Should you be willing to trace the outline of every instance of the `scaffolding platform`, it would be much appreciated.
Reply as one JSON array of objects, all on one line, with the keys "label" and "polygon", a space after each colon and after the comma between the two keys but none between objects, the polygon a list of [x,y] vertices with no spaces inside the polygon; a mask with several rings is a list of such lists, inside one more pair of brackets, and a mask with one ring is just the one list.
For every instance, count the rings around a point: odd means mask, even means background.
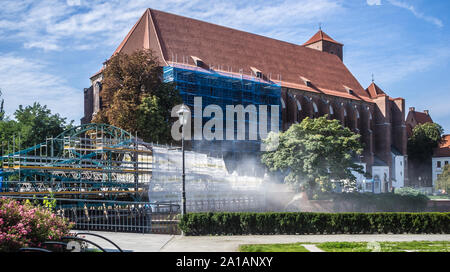
[{"label": "scaffolding platform", "polygon": [[44,142],[22,150],[13,143],[3,144],[2,149],[0,179],[0,195],[40,195],[53,194],[63,196],[75,195],[88,197],[97,196],[101,199],[105,197],[114,199],[119,196],[139,200],[146,197],[152,173],[152,144],[143,142],[122,129],[113,126],[102,124],[86,124],[66,131],[54,138],[49,138]]}]

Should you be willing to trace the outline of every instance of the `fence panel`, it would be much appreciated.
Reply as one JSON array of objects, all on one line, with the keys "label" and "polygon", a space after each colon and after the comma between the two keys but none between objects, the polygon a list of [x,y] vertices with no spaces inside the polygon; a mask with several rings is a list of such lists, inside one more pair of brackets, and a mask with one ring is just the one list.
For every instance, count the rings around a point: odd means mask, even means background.
[{"label": "fence panel", "polygon": [[[144,202],[132,202],[120,201],[98,200],[74,199],[64,199],[58,198],[54,210],[57,216],[65,218],[69,221],[74,223],[73,229],[77,230],[96,231],[106,231],[123,232],[146,233],[173,234],[179,234],[180,232],[178,228],[180,209],[179,205],[175,204],[167,204]],[[33,203],[42,204],[43,198],[19,197],[15,196],[11,198],[21,201],[29,200]]]}]

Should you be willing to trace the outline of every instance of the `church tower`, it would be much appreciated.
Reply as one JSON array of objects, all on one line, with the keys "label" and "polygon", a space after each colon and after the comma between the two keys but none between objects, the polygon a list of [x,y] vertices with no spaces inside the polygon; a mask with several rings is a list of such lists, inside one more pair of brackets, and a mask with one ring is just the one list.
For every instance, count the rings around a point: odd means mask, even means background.
[{"label": "church tower", "polygon": [[324,52],[325,52],[336,55],[343,61],[343,44],[340,43],[336,41],[320,29],[314,36],[305,43],[304,42],[303,46],[307,47]]}]

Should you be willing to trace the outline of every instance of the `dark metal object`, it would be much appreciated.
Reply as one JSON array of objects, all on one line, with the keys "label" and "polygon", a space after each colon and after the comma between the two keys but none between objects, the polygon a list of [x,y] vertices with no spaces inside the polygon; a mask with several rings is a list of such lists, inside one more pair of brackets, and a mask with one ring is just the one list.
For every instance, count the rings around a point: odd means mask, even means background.
[{"label": "dark metal object", "polygon": [[183,125],[182,128],[182,209],[181,214],[183,217],[186,213],[186,200],[185,181],[185,157],[184,138],[184,129],[185,125]]},{"label": "dark metal object", "polygon": [[[67,236],[60,238],[63,240],[68,240],[72,241],[83,242],[93,245],[103,252],[108,252],[99,245],[87,239],[76,237],[79,235],[89,235],[97,237],[103,239],[107,241],[116,247],[119,251],[119,252],[123,252],[123,250],[116,244],[107,238],[101,235],[92,233],[87,233],[82,232],[78,233],[74,233],[76,234],[73,236]],[[47,241],[42,243],[42,247],[50,246],[59,245],[63,247],[58,250],[61,251],[67,251],[71,252],[75,248],[69,249],[67,247],[69,244],[69,242],[53,241]],[[42,248],[31,247],[29,248],[23,248],[19,249],[19,252],[55,252],[47,248]]]},{"label": "dark metal object", "polygon": [[[62,247],[58,249],[63,252],[67,250],[67,243],[63,242],[55,241],[47,241],[41,244],[46,248],[44,249],[49,249],[45,246],[50,245],[48,246],[53,246],[58,245]],[[54,252],[53,250],[52,252]]]},{"label": "dark metal object", "polygon": [[49,252],[53,252],[51,251],[46,249],[40,248],[21,248],[20,247],[19,252],[44,252],[48,253]]}]

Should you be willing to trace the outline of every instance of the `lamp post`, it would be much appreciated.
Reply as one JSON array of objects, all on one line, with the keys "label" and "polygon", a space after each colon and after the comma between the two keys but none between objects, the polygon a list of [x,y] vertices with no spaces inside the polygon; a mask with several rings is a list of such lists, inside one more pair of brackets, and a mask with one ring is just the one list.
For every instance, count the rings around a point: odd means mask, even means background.
[{"label": "lamp post", "polygon": [[186,213],[186,201],[185,182],[185,160],[184,139],[184,130],[185,126],[187,123],[188,119],[187,114],[191,113],[190,112],[189,108],[185,105],[183,104],[177,112],[177,113],[179,117],[180,123],[182,127],[182,138],[181,136],[182,144],[182,209],[181,214],[183,217]]}]

